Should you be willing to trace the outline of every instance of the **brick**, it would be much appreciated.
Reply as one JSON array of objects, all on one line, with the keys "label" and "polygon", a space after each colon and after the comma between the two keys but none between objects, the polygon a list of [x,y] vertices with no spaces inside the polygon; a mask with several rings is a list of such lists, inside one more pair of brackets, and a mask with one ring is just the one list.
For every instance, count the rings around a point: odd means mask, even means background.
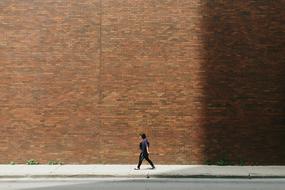
[{"label": "brick", "polygon": [[186,1],[169,0],[161,1],[139,0],[71,0],[19,1],[5,0],[0,2],[0,107],[0,154],[0,163],[22,163],[32,158],[46,164],[49,160],[60,160],[66,163],[137,163],[139,132],[146,132],[151,143],[151,157],[157,164],[203,164],[207,161],[216,161],[225,157],[236,163],[242,160],[249,164],[285,164],[285,157],[283,149],[285,141],[284,119],[285,113],[284,102],[285,93],[283,83],[285,78],[284,59],[284,14],[282,1],[204,1],[200,0]]}]

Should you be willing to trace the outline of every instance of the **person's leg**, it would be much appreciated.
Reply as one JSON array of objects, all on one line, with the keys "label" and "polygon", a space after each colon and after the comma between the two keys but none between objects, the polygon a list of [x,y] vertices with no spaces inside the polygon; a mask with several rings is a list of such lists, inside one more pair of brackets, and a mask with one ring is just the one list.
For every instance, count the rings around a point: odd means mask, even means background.
[{"label": "person's leg", "polygon": [[139,160],[138,164],[137,169],[140,169],[140,167],[144,158],[142,152],[139,157]]},{"label": "person's leg", "polygon": [[148,155],[143,156],[145,157],[145,158],[149,163],[152,167],[152,168],[156,168],[155,167],[152,161],[149,159]]}]

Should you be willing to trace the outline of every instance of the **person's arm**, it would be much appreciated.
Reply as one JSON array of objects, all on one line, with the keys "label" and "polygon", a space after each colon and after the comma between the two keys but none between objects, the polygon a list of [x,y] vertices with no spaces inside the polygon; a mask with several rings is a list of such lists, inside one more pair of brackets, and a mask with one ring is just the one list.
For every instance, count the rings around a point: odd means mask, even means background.
[{"label": "person's arm", "polygon": [[148,155],[149,153],[149,147],[147,143],[146,144],[146,148]]}]

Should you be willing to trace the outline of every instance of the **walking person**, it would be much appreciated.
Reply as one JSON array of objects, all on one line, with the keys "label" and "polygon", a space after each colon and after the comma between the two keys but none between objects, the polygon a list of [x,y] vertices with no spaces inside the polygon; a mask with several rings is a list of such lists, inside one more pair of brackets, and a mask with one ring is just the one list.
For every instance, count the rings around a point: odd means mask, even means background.
[{"label": "walking person", "polygon": [[152,169],[155,169],[155,167],[153,163],[149,158],[149,143],[147,139],[145,134],[144,133],[140,135],[142,140],[139,145],[139,147],[141,151],[139,158],[139,160],[137,168],[135,168],[135,170],[139,170],[143,160],[147,160],[152,167]]}]

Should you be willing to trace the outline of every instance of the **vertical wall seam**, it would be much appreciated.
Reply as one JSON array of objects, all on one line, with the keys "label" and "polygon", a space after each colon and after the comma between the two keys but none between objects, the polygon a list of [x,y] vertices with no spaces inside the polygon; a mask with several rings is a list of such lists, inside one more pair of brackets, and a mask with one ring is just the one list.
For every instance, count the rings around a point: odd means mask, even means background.
[{"label": "vertical wall seam", "polygon": [[99,3],[99,40],[99,63],[98,80],[97,82],[98,86],[98,102],[97,107],[98,105],[98,111],[97,115],[98,123],[97,121],[98,130],[99,136],[98,134],[99,148],[99,162],[102,163],[103,163],[101,151],[101,146],[102,142],[100,133],[102,125],[101,111],[102,107],[101,108],[102,102],[102,86],[101,82],[102,74],[102,37],[102,0],[100,0]]},{"label": "vertical wall seam", "polygon": [[99,17],[100,21],[99,32],[99,78],[98,76],[99,80],[98,82],[99,86],[99,106],[102,102],[102,89],[101,82],[102,66],[102,0],[100,0],[99,5],[100,13]]},{"label": "vertical wall seam", "polygon": [[[101,131],[102,123],[101,111],[102,99],[102,83],[101,85],[102,79],[101,81],[102,75],[102,56],[102,13],[102,0],[100,0],[100,6],[99,4],[100,13],[99,17],[100,21],[99,34],[100,38],[99,36],[100,42],[99,40],[100,45],[99,52],[100,50],[99,55],[100,56],[99,59],[100,59],[99,64],[99,78],[98,82],[99,86],[99,97],[98,108],[99,113],[98,114],[99,126],[99,131]],[[100,148],[102,144],[101,135],[99,135],[99,144]],[[103,154],[100,153],[100,162],[102,162],[102,158]]]}]

